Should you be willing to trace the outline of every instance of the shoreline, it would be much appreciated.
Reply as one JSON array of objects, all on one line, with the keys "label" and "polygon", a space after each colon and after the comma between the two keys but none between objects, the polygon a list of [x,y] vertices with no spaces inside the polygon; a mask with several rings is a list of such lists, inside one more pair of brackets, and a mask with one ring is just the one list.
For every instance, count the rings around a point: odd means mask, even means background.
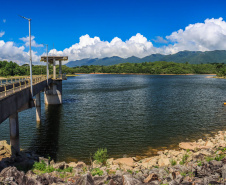
[{"label": "shoreline", "polygon": [[125,75],[209,75],[213,76],[217,74],[154,74],[140,73],[75,73],[76,75],[83,74],[101,74],[105,75],[109,74],[113,74],[116,75],[114,74],[118,75],[116,74]]},{"label": "shoreline", "polygon": [[[56,163],[52,160],[37,156],[36,154],[30,153],[22,153],[18,156],[13,156],[0,160],[0,182],[8,182],[10,176],[12,180],[19,182],[18,176],[14,175],[20,173],[22,177],[20,178],[32,178],[36,182],[43,178],[50,182],[55,179],[54,183],[60,182],[63,184],[97,184],[106,184],[110,185],[119,184],[139,184],[152,183],[160,185],[163,184],[201,184],[222,184],[226,183],[226,131],[217,131],[214,135],[206,138],[205,140],[199,139],[193,142],[181,142],[178,149],[171,149],[167,148],[156,152],[156,155],[144,157],[140,156],[120,158],[108,158],[105,165],[97,160],[91,161],[90,165],[86,164],[82,161],[78,162],[58,162]],[[27,164],[23,161],[29,162],[32,161],[38,161],[26,173],[20,172],[22,164]],[[0,153],[4,153],[1,151],[6,147],[10,147],[5,142],[0,141]],[[22,160],[22,163],[17,163]],[[42,168],[37,166],[42,165]],[[6,171],[9,176],[6,176]],[[5,143],[2,146],[1,143]],[[5,164],[11,164],[8,166]],[[91,181],[93,183],[87,183]]]}]

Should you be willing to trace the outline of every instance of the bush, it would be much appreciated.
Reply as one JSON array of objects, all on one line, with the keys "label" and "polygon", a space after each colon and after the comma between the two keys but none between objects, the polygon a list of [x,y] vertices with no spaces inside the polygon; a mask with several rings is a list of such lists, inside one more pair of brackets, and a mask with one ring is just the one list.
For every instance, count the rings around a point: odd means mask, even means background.
[{"label": "bush", "polygon": [[101,148],[97,150],[97,153],[96,151],[93,157],[95,161],[96,160],[101,163],[106,164],[107,158],[108,157],[107,153],[107,149],[106,148],[104,149]]},{"label": "bush", "polygon": [[39,164],[39,162],[35,162],[33,166],[33,170],[34,169],[41,171],[45,171],[46,167],[46,163],[42,160]]},{"label": "bush", "polygon": [[92,176],[99,175],[97,176],[102,176],[103,175],[103,171],[98,168],[94,168],[91,172]]},{"label": "bush", "polygon": [[175,166],[177,164],[176,160],[172,159],[171,158],[170,162],[172,166]]}]

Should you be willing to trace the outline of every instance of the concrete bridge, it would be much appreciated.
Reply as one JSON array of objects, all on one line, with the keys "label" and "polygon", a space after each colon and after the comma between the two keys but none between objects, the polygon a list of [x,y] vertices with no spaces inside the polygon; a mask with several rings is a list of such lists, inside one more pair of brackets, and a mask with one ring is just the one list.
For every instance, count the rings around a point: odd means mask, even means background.
[{"label": "concrete bridge", "polygon": [[[45,104],[53,105],[56,104],[62,104],[62,80],[66,80],[66,75],[62,74],[61,63],[62,60],[67,60],[67,57],[59,57],[51,56],[48,61],[53,64],[53,75],[41,76],[33,76],[32,81],[32,87],[31,86],[30,77],[24,77],[16,78],[1,80],[0,83],[0,125],[4,121],[9,118],[10,134],[10,143],[12,150],[12,152],[17,153],[20,151],[19,130],[18,113],[29,108],[36,107],[36,121],[40,123],[41,113],[41,104],[40,93],[44,91],[44,100]],[[60,65],[59,66],[59,76],[56,75],[56,67],[55,69],[56,60],[58,60]],[[41,60],[46,62],[46,58],[42,56]],[[31,88],[32,88],[33,94],[31,92]],[[48,69],[47,72],[48,75]]]}]

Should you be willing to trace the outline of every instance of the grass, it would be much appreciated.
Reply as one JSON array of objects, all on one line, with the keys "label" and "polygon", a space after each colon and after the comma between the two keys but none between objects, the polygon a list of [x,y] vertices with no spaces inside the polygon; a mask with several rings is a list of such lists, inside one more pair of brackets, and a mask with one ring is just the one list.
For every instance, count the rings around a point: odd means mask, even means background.
[{"label": "grass", "polygon": [[214,158],[210,156],[208,156],[205,158],[207,162],[209,162],[213,160],[214,160]]},{"label": "grass", "polygon": [[189,156],[188,154],[184,154],[181,161],[180,160],[180,165],[184,165],[186,163]]},{"label": "grass", "polygon": [[102,176],[103,175],[103,171],[98,168],[94,168],[94,170],[93,168],[91,172],[92,176],[99,175],[97,176]]},{"label": "grass", "polygon": [[170,162],[172,166],[175,166],[177,164],[176,160],[172,159],[171,158]]},{"label": "grass", "polygon": [[220,161],[226,156],[223,154],[221,155],[217,155],[215,158],[216,161]]},{"label": "grass", "polygon": [[34,171],[39,171],[41,173],[50,173],[54,171],[61,172],[66,173],[64,172],[68,172],[72,173],[73,168],[71,167],[70,167],[63,169],[58,169],[54,168],[51,166],[47,166],[45,162],[43,161],[39,162],[35,162],[32,169]]},{"label": "grass", "polygon": [[196,164],[199,166],[203,166],[203,162],[201,161],[200,161]]},{"label": "grass", "polygon": [[133,171],[131,170],[127,170],[128,173],[133,174]]},{"label": "grass", "polygon": [[93,157],[94,159],[95,160],[103,164],[106,164],[107,158],[108,156],[106,147],[105,149],[101,148],[99,149],[95,152],[95,153]]}]

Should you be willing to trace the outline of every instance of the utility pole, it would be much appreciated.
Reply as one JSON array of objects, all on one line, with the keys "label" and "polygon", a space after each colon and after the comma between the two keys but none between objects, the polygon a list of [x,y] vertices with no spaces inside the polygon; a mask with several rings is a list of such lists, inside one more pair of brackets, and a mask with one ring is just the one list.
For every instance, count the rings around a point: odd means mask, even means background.
[{"label": "utility pole", "polygon": [[49,74],[49,70],[48,57],[48,44],[44,44],[42,45],[46,45],[47,61],[46,62],[47,67],[46,65],[46,67],[47,81],[47,85],[48,83]]},{"label": "utility pole", "polygon": [[31,46],[31,19],[18,15],[21,17],[29,21],[29,39],[30,45],[29,43],[30,47],[29,45],[30,60],[30,80],[31,90],[32,98],[33,96],[33,92],[32,77],[32,61]]}]

